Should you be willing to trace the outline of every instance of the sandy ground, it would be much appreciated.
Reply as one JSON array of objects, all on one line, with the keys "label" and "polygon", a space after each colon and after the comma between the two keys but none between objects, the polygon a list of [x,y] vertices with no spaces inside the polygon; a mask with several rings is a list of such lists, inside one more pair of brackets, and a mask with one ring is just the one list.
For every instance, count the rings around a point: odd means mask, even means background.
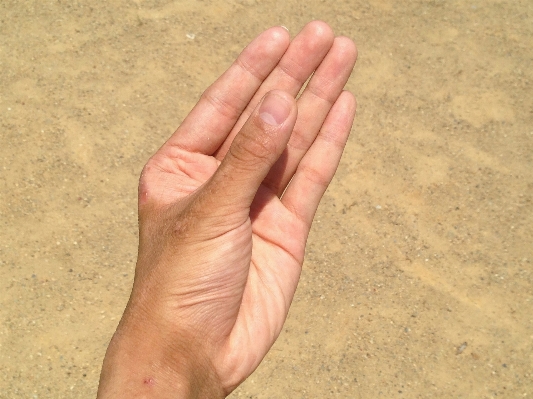
[{"label": "sandy ground", "polygon": [[141,168],[151,153],[173,132],[204,90],[229,64],[250,39],[271,25],[284,24],[295,34],[307,21],[320,18],[357,42],[360,58],[348,86],[359,98],[358,116],[337,176],[322,202],[309,240],[303,276],[284,331],[263,364],[231,397],[262,398],[516,398],[533,396],[533,45],[533,3],[528,0],[443,1],[339,0],[123,1],[0,1],[0,398],[94,398],[103,354],[129,295],[136,255],[136,183]]}]

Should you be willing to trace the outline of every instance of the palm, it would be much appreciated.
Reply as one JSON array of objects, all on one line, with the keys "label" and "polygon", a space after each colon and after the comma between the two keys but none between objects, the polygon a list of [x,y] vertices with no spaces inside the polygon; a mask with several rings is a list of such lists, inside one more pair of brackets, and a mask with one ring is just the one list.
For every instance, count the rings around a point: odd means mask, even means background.
[{"label": "palm", "polygon": [[[230,390],[250,374],[264,356],[281,330],[299,278],[306,240],[315,210],[336,168],[353,119],[355,103],[351,95],[341,91],[355,63],[356,52],[350,40],[342,38],[334,39],[330,28],[321,23],[311,23],[288,45],[287,33],[279,27],[269,30],[252,42],[228,71],[208,90],[174,135],[150,160],[144,170],[140,184],[140,206],[152,198],[158,207],[190,203],[218,173],[236,136],[264,94],[274,89],[283,90],[294,97],[313,72],[313,77],[298,101],[298,117],[288,144],[281,157],[272,167],[245,207],[230,208],[221,220],[213,240],[219,253],[220,265],[210,267],[208,277],[201,268],[191,275],[199,284],[217,292],[205,294],[211,300],[199,304],[206,319],[208,333],[219,335],[212,340],[222,343],[221,354],[213,362],[226,388]],[[197,263],[209,255],[198,251],[195,255]],[[227,364],[238,364],[239,368],[228,368]],[[222,287],[221,282],[230,282]]]},{"label": "palm", "polygon": [[[253,250],[250,255],[250,264],[238,265],[249,272],[248,281],[245,285],[251,296],[244,296],[241,313],[244,318],[253,306],[256,313],[259,306],[265,314],[275,309],[286,312],[291,300],[283,295],[298,281],[308,227],[285,207],[275,192],[263,185],[259,189],[250,208],[249,218],[251,229],[241,230],[236,233],[245,236],[237,241],[244,239],[252,244]],[[150,187],[151,196],[158,199],[158,206],[165,206],[181,201],[187,201],[188,197],[208,181],[216,171],[220,162],[212,156],[173,149],[172,157],[163,149],[149,161],[143,175],[143,184]],[[271,290],[274,286],[282,295],[261,296],[261,303],[257,303],[257,293]],[[270,282],[268,290],[264,286],[266,281]],[[231,223],[226,230],[233,229]],[[228,234],[231,239],[235,239],[234,235]],[[258,331],[252,331],[252,335]]]}]

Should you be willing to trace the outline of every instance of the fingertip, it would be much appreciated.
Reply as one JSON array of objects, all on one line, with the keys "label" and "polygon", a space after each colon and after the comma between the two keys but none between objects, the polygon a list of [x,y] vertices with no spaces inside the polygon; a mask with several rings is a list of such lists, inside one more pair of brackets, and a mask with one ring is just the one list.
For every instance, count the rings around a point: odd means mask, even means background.
[{"label": "fingertip", "polygon": [[356,45],[352,39],[348,37],[344,36],[339,36],[335,38],[335,45],[339,47],[342,52],[343,56],[355,62],[357,58],[358,54],[358,50]]},{"label": "fingertip", "polygon": [[357,107],[357,102],[356,98],[352,92],[348,90],[343,90],[340,96],[344,97],[343,100],[343,101],[347,101],[349,103],[355,108]]},{"label": "fingertip", "polygon": [[259,81],[263,81],[272,71],[289,47],[290,41],[290,37],[286,30],[279,27],[273,27],[263,32],[258,36],[249,44],[245,48],[235,62],[242,68],[246,70],[256,77]]},{"label": "fingertip", "polygon": [[342,107],[342,114],[346,115],[352,118],[356,114],[357,106],[357,100],[353,93],[348,90],[343,90],[338,99],[335,105],[338,107]]},{"label": "fingertip", "polygon": [[329,25],[322,21],[312,21],[306,25],[298,35],[308,49],[306,51],[311,54],[321,50],[327,50],[332,46],[335,37],[333,31]]},{"label": "fingertip", "polygon": [[333,39],[334,37],[334,33],[332,29],[326,22],[319,20],[315,20],[310,22],[305,26],[303,30],[308,30],[313,32],[315,36],[325,38],[329,38]]},{"label": "fingertip", "polygon": [[273,42],[279,45],[283,45],[287,48],[290,43],[290,36],[289,32],[287,28],[283,26],[275,26],[263,32],[260,36],[265,36],[265,39],[272,43]]}]

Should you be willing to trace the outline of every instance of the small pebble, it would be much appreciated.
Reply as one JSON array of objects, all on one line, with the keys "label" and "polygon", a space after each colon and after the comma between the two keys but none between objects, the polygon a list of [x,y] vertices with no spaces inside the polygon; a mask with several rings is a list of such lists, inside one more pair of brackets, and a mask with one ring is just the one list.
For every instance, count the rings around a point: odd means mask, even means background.
[{"label": "small pebble", "polygon": [[467,346],[467,342],[465,342],[459,346],[456,351],[456,355],[458,355],[462,353],[463,353]]}]

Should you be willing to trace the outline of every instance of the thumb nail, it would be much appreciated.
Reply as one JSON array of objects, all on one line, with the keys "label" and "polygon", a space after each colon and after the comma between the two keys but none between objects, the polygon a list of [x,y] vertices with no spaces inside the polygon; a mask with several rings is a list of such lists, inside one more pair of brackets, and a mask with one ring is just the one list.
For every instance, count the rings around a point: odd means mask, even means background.
[{"label": "thumb nail", "polygon": [[259,115],[262,120],[266,123],[273,126],[279,126],[286,120],[290,113],[291,109],[290,105],[285,98],[282,97],[275,94],[270,93],[265,96],[262,102],[259,109]]}]

